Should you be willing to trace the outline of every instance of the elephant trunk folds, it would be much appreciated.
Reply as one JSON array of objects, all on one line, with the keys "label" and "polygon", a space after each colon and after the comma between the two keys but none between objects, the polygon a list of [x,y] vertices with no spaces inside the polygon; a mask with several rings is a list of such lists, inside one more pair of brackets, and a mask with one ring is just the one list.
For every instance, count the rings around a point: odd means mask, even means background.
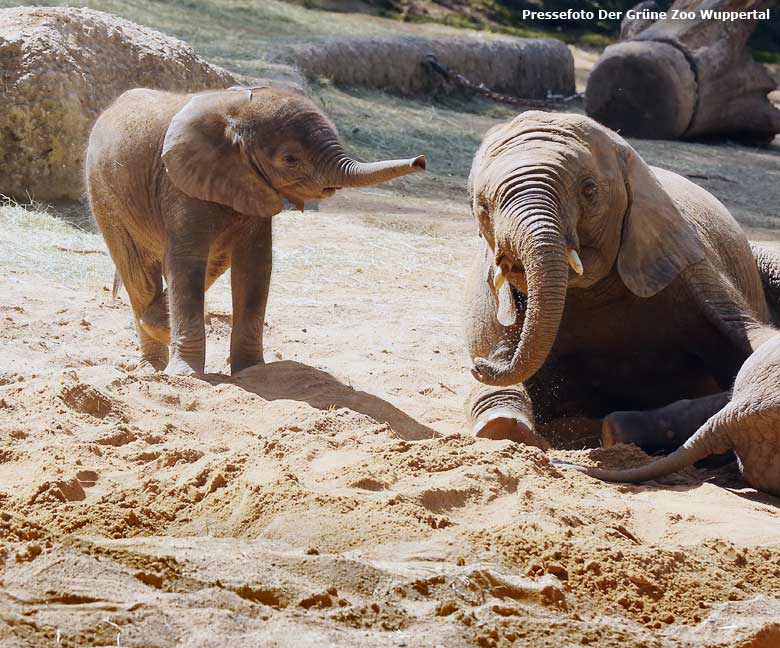
[{"label": "elephant trunk folds", "polygon": [[475,376],[484,383],[500,386],[522,383],[536,373],[544,364],[555,342],[564,309],[569,270],[564,239],[559,225],[561,221],[556,198],[551,192],[535,188],[512,195],[501,210],[495,226],[496,251],[499,256],[505,254],[523,267],[527,286],[527,307],[522,323],[508,328],[507,335],[512,338],[499,346],[515,350],[511,358],[501,358],[495,353],[488,359],[476,358],[474,368]]}]

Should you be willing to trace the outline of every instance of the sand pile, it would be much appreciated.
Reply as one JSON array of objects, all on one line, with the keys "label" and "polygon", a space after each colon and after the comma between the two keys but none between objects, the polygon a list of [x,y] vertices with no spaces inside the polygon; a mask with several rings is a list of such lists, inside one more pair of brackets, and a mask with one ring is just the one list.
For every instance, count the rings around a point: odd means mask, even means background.
[{"label": "sand pile", "polygon": [[[279,220],[265,365],[231,379],[225,375],[229,328],[229,295],[222,280],[209,295],[207,380],[141,374],[127,301],[111,302],[109,272],[102,281],[56,282],[17,268],[0,279],[0,645],[112,645],[135,646],[292,645],[438,646],[737,646],[763,648],[780,645],[780,511],[777,500],[743,487],[734,468],[690,471],[663,488],[610,485],[556,469],[549,458],[628,465],[648,460],[636,449],[558,451],[551,454],[511,443],[474,440],[464,434],[462,402],[470,386],[458,330],[458,270],[472,251],[470,224],[447,203],[405,202],[406,227],[381,229],[365,224],[359,201],[325,204],[319,214],[285,215]],[[105,271],[106,257],[48,248],[37,250],[82,269],[87,278]],[[375,197],[366,213],[381,213],[383,197]],[[99,251],[99,238],[80,241]],[[408,223],[437,223],[424,231]],[[428,308],[415,307],[424,294]]]}]

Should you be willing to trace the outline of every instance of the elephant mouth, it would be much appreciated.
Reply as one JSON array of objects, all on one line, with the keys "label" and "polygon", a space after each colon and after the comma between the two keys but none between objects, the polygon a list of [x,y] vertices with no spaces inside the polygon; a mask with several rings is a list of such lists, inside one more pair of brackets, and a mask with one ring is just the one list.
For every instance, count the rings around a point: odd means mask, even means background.
[{"label": "elephant mouth", "polygon": [[522,263],[509,256],[508,254],[501,252],[498,256],[494,271],[494,284],[497,292],[506,280],[516,288],[523,290],[526,288],[525,273],[525,269]]}]

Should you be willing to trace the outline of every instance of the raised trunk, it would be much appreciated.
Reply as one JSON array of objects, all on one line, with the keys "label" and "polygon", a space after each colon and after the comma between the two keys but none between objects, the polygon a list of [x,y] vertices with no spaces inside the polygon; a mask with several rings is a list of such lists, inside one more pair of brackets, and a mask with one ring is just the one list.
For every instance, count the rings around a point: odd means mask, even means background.
[{"label": "raised trunk", "polygon": [[[747,48],[747,40],[755,28],[756,19],[723,20],[704,17],[703,11],[742,12],[767,9],[776,4],[778,0],[676,0],[668,13],[669,17],[631,34],[628,39],[607,48],[589,76],[585,99],[587,114],[624,135],[663,139],[692,138],[716,134],[768,140],[780,131],[780,113],[766,97],[776,86],[765,68],[753,60]],[[694,17],[684,19],[671,17],[671,10],[678,10]]]},{"label": "raised trunk", "polygon": [[414,158],[367,163],[359,162],[346,156],[342,156],[333,162],[333,167],[327,175],[329,185],[338,188],[349,188],[369,186],[391,180],[405,175],[424,171],[426,167],[425,156],[418,156]]},{"label": "raised trunk", "polygon": [[[568,278],[568,266],[556,203],[552,196],[536,196],[518,199],[500,218],[496,228],[496,245],[523,265],[526,274],[527,300],[525,315],[520,324],[507,329],[507,337],[500,341],[489,359],[475,358],[473,372],[475,377],[486,384],[504,386],[521,383],[535,374],[545,362],[556,339],[564,307]],[[512,357],[507,357],[508,349],[513,349]]]}]

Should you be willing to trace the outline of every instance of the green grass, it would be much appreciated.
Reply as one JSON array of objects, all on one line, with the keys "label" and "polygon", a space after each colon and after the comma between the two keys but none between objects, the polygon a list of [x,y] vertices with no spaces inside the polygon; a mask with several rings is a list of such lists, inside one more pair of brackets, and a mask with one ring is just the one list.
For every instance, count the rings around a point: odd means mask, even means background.
[{"label": "green grass", "polygon": [[752,50],[752,55],[755,60],[761,63],[776,64],[780,64],[780,52],[761,50]]},{"label": "green grass", "polygon": [[[527,38],[555,38],[568,43],[586,46],[606,46],[615,40],[601,32],[584,29],[560,31],[552,27],[538,27],[517,19],[517,15],[501,4],[491,0],[474,0],[470,2],[451,5],[447,3],[433,1],[417,0],[416,4],[433,10],[426,14],[388,9],[377,9],[376,15],[417,25],[439,25],[464,30],[473,30],[496,34]],[[310,8],[320,8],[322,4],[321,0],[298,0],[297,4]]]}]

